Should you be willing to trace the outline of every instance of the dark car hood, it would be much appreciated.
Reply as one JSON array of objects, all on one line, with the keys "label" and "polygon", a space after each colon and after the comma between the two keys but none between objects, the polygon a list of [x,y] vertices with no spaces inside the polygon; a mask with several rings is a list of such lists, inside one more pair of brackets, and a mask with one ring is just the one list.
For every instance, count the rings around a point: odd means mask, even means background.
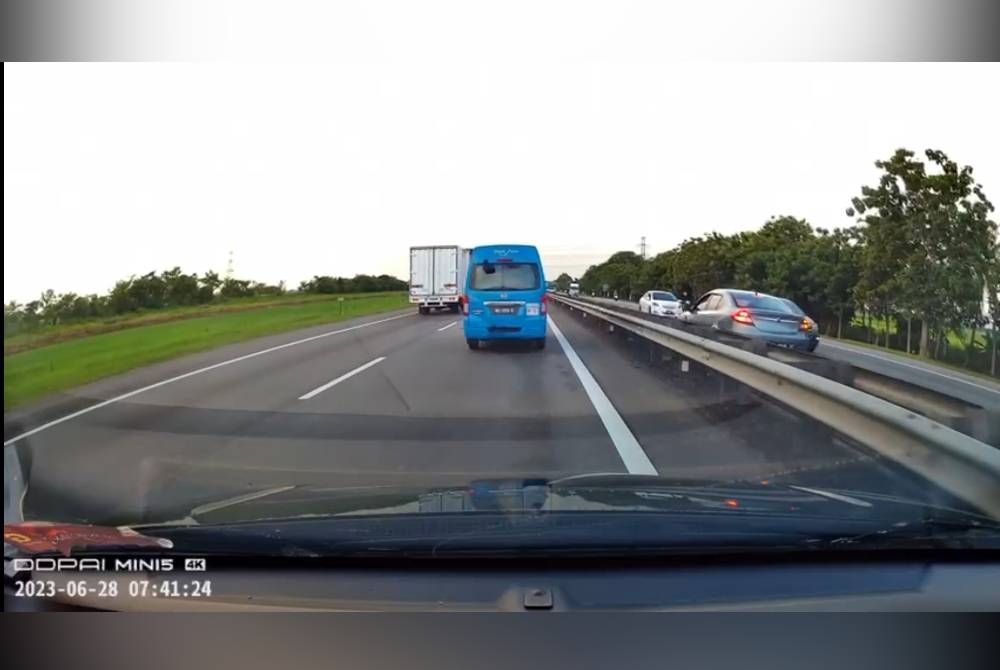
[{"label": "dark car hood", "polygon": [[[188,515],[162,525],[213,525],[272,520],[380,515],[414,515],[487,512],[517,514],[551,512],[705,512],[774,514],[866,519],[920,518],[925,503],[869,493],[761,483],[736,485],[632,475],[602,474],[555,479],[483,479],[461,487],[425,488],[390,486],[327,488],[312,486],[288,486],[265,489],[196,506]],[[955,514],[966,516],[965,512],[953,510]]]}]

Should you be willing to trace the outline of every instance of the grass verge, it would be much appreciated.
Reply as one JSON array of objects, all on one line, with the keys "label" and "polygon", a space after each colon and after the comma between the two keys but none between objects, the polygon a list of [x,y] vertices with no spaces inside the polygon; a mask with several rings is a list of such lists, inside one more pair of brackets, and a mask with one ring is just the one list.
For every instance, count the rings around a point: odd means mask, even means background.
[{"label": "grass verge", "polygon": [[209,316],[189,317],[84,336],[4,356],[4,406],[6,411],[51,394],[134,369],[180,356],[262,336],[402,308],[409,304],[404,293],[388,293],[344,300],[329,299],[277,305],[260,304],[257,309],[226,310]]},{"label": "grass verge", "polygon": [[270,307],[321,302],[337,301],[341,297],[348,301],[386,295],[386,293],[352,294],[337,295],[290,293],[289,294],[230,299],[223,302],[152,310],[44,327],[4,337],[4,356],[52,344],[108,332],[184,319],[197,318],[216,314],[254,310]]}]

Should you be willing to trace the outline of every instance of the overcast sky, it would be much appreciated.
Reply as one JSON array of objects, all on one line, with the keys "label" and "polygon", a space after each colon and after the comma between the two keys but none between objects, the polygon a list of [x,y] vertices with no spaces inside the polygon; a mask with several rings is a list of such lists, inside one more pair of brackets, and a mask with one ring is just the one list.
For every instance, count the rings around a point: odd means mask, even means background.
[{"label": "overcast sky", "polygon": [[862,184],[875,181],[873,162],[900,147],[941,149],[961,163],[971,164],[991,199],[1000,203],[1000,130],[997,123],[999,66],[987,65],[637,63],[540,61],[426,63],[403,51],[376,64],[7,64],[4,68],[4,299],[31,300],[45,288],[83,293],[108,291],[116,279],[179,265],[187,271],[224,270],[231,250],[237,276],[293,285],[315,274],[391,273],[406,279],[409,245],[432,244],[534,243],[541,248],[547,274],[578,273],[617,250],[636,250],[644,234],[654,254],[692,235],[759,228],[772,215],[791,214],[828,228],[850,223],[843,212]]}]

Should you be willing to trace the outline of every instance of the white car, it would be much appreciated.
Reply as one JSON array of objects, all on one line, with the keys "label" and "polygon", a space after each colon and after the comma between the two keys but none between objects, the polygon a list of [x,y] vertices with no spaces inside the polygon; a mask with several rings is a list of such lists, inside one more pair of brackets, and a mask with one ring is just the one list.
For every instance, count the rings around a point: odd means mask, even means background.
[{"label": "white car", "polygon": [[639,311],[653,315],[674,318],[680,316],[681,312],[681,306],[680,301],[673,292],[658,290],[651,290],[644,294],[639,301]]}]

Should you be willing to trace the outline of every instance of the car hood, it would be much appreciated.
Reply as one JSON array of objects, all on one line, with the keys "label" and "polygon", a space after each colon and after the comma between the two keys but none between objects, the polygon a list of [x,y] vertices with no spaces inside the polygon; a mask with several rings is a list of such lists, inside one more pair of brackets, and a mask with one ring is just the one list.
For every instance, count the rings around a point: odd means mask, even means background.
[{"label": "car hood", "polygon": [[491,512],[496,513],[584,512],[709,512],[774,514],[866,519],[920,517],[925,503],[865,492],[830,490],[792,485],[752,484],[721,484],[717,482],[679,481],[654,476],[599,474],[556,479],[482,479],[461,487],[427,488],[388,486],[329,488],[309,486],[288,486],[265,489],[196,506],[185,516],[160,525],[210,525],[308,518]]},{"label": "car hood", "polygon": [[16,558],[22,553],[88,553],[170,551],[206,556],[280,556],[453,557],[547,554],[565,556],[598,555],[662,555],[666,552],[713,552],[778,551],[885,546],[933,548],[950,541],[949,546],[998,548],[1000,526],[981,516],[887,496],[785,485],[676,481],[650,475],[591,474],[558,479],[482,479],[459,487],[437,488],[381,487],[324,488],[313,486],[274,487],[199,505],[174,521],[116,528],[76,524],[36,523],[5,524],[5,558]]}]

